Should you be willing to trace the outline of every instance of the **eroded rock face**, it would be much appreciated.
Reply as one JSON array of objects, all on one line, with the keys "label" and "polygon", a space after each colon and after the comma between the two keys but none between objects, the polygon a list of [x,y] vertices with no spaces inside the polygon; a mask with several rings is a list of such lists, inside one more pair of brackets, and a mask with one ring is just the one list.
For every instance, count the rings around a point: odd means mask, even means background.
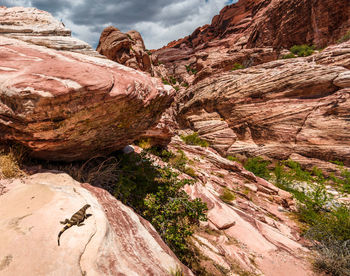
[{"label": "eroded rock face", "polygon": [[[154,125],[160,117],[162,112],[170,105],[175,91],[169,86],[165,86],[157,79],[151,78],[145,74],[108,60],[74,52],[74,44],[68,47],[69,51],[63,50],[56,50],[13,38],[8,33],[0,36],[0,121],[0,141],[8,140],[18,142],[31,149],[33,156],[41,158],[66,161],[89,158],[97,154],[106,153],[123,147],[139,137],[142,133]],[[46,31],[41,24],[31,27],[36,33],[51,33],[51,26],[55,30],[53,34],[68,33],[58,22],[54,21]],[[21,14],[18,10],[1,8],[1,12],[11,20],[20,18]],[[45,22],[49,19],[47,13],[34,10],[39,22]],[[33,9],[22,8],[25,14],[29,14]],[[0,20],[0,26],[4,29],[3,25],[10,26],[10,21],[6,21],[2,26]]]},{"label": "eroded rock face", "polygon": [[50,13],[34,8],[13,7],[13,8],[0,7],[0,35],[10,37],[29,42],[30,43],[58,50],[67,50],[75,52],[87,54],[87,55],[103,57],[93,50],[91,46],[87,43],[78,39],[71,37],[71,31],[65,27],[63,23],[54,18]]},{"label": "eroded rock face", "polygon": [[[350,102],[349,70],[344,67],[331,64],[322,64],[326,55],[331,55],[331,49],[311,57],[274,61],[246,69],[219,75],[201,82],[189,88],[179,109],[180,114],[178,118],[183,127],[191,128],[213,143],[213,147],[228,154],[244,153],[250,156],[259,156],[263,155],[279,159],[286,159],[293,153],[326,161],[335,160],[341,160],[348,166],[350,165],[349,122],[348,123]],[[337,53],[337,60],[346,60],[349,53],[349,41],[333,48]],[[220,145],[219,140],[224,141],[224,147]],[[216,120],[209,119],[207,113]]]},{"label": "eroded rock face", "polygon": [[123,33],[118,29],[112,26],[109,26],[102,31],[97,49],[98,52],[103,55],[110,59],[119,63],[135,69],[145,71],[151,73],[152,71],[152,63],[149,55],[146,51],[143,40],[139,32],[133,30],[126,33]]},{"label": "eroded rock face", "polygon": [[[85,273],[93,275],[167,275],[171,269],[180,268],[188,275],[194,275],[180,263],[150,224],[114,198],[104,190],[85,184],[80,184],[67,175],[55,172],[36,174],[24,179],[8,180],[0,180],[0,186],[6,187],[6,192],[0,196],[0,243],[0,275],[81,275]],[[60,246],[57,245],[57,235],[63,226],[60,221],[69,218],[85,204],[92,205],[86,212],[92,215],[86,219],[83,226],[74,226],[62,233]]]},{"label": "eroded rock face", "polygon": [[[182,39],[171,42],[166,46],[155,51],[153,57],[155,63],[159,62],[164,64],[168,71],[168,75],[174,75],[177,79],[191,83],[195,83],[216,73],[228,71],[234,68],[235,63],[248,67],[278,59],[280,53],[294,45],[306,44],[324,47],[336,42],[350,29],[350,1],[337,1],[289,0],[241,0],[234,4],[224,7],[212,20],[211,24],[197,28],[192,34]],[[195,70],[196,74],[187,71],[185,66],[189,66]]]}]

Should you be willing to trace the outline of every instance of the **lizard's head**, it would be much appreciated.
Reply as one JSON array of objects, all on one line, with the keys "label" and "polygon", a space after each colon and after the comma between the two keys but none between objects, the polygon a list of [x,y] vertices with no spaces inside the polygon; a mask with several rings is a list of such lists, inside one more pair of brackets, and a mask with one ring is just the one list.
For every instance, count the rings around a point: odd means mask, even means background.
[{"label": "lizard's head", "polygon": [[84,206],[85,210],[86,209],[92,206],[88,204],[87,204],[85,205]]}]

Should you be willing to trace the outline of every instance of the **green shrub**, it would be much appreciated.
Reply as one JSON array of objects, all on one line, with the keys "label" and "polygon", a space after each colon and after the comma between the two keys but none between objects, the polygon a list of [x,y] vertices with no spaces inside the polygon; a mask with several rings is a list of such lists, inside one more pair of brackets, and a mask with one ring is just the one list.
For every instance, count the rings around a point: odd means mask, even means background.
[{"label": "green shrub", "polygon": [[159,157],[165,162],[169,162],[170,159],[174,157],[175,157],[174,153],[173,153],[165,148],[158,146],[152,146],[152,147],[146,150],[148,152]]},{"label": "green shrub", "polygon": [[187,156],[185,154],[182,150],[178,150],[176,155],[174,157],[170,158],[169,163],[170,164],[175,168],[181,171],[184,171],[186,167],[188,160]]},{"label": "green shrub", "polygon": [[172,172],[170,168],[162,168],[153,166],[151,162],[143,157],[136,154],[122,155],[119,164],[119,180],[115,186],[114,194],[119,200],[128,205],[152,223],[164,240],[177,255],[181,260],[188,253],[187,238],[193,234],[194,227],[198,225],[200,220],[206,220],[206,204],[199,199],[191,200],[187,194],[181,188],[187,184],[193,184],[193,181],[184,179],[179,181],[176,173]]},{"label": "green shrub", "polygon": [[251,158],[248,158],[244,163],[244,168],[252,172],[257,176],[258,176],[267,180],[270,178],[270,172],[268,168],[269,162],[264,160],[260,157],[255,157]]},{"label": "green shrub", "polygon": [[338,44],[341,43],[345,42],[349,40],[350,40],[350,30],[348,31],[347,32],[342,38],[340,38],[337,42]]},{"label": "green shrub", "polygon": [[299,57],[305,57],[310,55],[314,52],[315,48],[315,46],[310,46],[305,44],[303,45],[295,45],[290,48],[290,50],[293,54],[298,56]]},{"label": "green shrub", "polygon": [[185,167],[184,171],[183,172],[188,175],[194,178],[198,177],[197,176],[197,175],[195,171],[192,167]]},{"label": "green shrub", "polygon": [[282,56],[282,59],[286,59],[295,58],[297,57],[292,53],[288,53],[290,54],[286,54]]},{"label": "green shrub", "polygon": [[186,82],[184,82],[180,85],[186,88],[190,85]]},{"label": "green shrub", "polygon": [[174,86],[172,87],[176,90],[174,91],[179,91],[180,87],[179,89],[179,86]]},{"label": "green shrub", "polygon": [[169,81],[168,81],[164,78],[162,76],[162,80],[163,84],[167,85],[171,85]]},{"label": "green shrub", "polygon": [[190,65],[185,65],[187,73],[191,73],[190,72],[195,75],[196,73],[197,75],[197,70]]},{"label": "green shrub", "polygon": [[240,162],[240,161],[237,157],[229,155],[226,157],[226,158],[231,161]]},{"label": "green shrub", "polygon": [[195,133],[186,136],[182,135],[180,136],[181,138],[186,144],[191,145],[197,145],[203,147],[207,147],[209,146],[209,142],[200,138],[198,134],[199,133],[193,132]]},{"label": "green shrub", "polygon": [[169,79],[171,84],[175,85],[177,82],[176,78],[172,76],[170,76]]},{"label": "green shrub", "polygon": [[236,198],[235,194],[231,192],[228,188],[224,188],[224,189],[221,195],[220,194],[220,199],[227,203],[231,202],[232,201]]},{"label": "green shrub", "polygon": [[236,63],[232,66],[234,67],[230,70],[233,71],[241,69],[244,69],[245,67],[245,66],[239,63]]}]

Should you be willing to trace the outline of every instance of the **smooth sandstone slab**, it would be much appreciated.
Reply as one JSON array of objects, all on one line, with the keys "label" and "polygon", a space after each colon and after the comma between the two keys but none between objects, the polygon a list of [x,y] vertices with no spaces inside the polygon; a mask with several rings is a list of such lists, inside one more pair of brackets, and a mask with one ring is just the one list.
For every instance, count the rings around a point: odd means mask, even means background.
[{"label": "smooth sandstone slab", "polygon": [[[2,180],[0,184],[8,188],[6,193],[0,196],[0,265],[0,275],[81,275],[85,273],[92,275],[167,275],[172,268],[181,267],[187,275],[192,275],[190,271],[180,263],[149,223],[137,215],[129,208],[122,204],[105,191],[87,184],[81,185],[66,174],[54,173],[40,173],[27,178],[10,181]],[[93,215],[85,220],[84,225],[80,227],[74,226],[65,231],[61,237],[61,246],[57,246],[57,235],[63,226],[59,221],[69,218],[86,203],[92,205],[86,212]]]}]

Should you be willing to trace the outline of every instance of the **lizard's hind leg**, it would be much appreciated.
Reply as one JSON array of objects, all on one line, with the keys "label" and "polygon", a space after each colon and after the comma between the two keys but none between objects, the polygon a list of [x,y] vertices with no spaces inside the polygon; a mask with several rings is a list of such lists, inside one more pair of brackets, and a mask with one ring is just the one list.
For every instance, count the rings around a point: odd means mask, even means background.
[{"label": "lizard's hind leg", "polygon": [[70,220],[68,219],[63,220],[65,221],[60,221],[61,224],[66,224],[70,222]]}]

